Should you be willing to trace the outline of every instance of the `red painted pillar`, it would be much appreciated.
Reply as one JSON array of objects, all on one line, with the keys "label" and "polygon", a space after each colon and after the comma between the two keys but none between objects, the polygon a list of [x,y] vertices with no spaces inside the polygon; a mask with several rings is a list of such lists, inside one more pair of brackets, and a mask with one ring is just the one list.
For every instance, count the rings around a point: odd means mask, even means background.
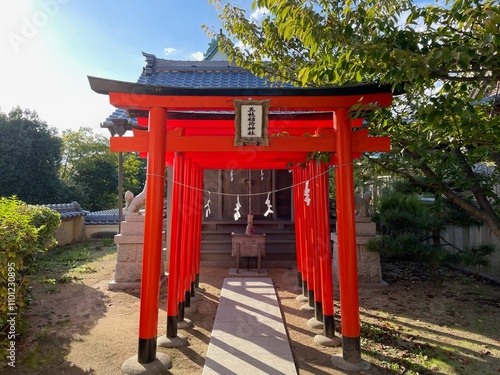
[{"label": "red painted pillar", "polygon": [[330,220],[329,207],[328,184],[328,174],[326,164],[319,164],[317,167],[318,175],[322,175],[318,179],[319,184],[318,189],[318,204],[319,210],[318,217],[319,223],[318,227],[320,234],[320,265],[322,292],[324,333],[326,337],[331,338],[335,336],[334,318],[333,291],[332,266],[330,235]]},{"label": "red painted pillar", "polygon": [[196,214],[196,208],[198,205],[196,198],[197,194],[196,178],[196,164],[192,161],[190,165],[189,188],[189,216],[188,223],[189,227],[188,246],[188,252],[187,267],[185,285],[185,299],[186,307],[190,307],[191,296],[192,288],[191,289],[194,275],[194,232],[196,229],[196,224],[195,220]]},{"label": "red painted pillar", "polygon": [[311,191],[311,204],[309,208],[311,213],[311,224],[310,228],[311,234],[311,256],[314,279],[314,298],[315,318],[321,322],[323,321],[322,302],[322,292],[323,286],[321,285],[320,254],[320,246],[321,240],[319,228],[320,224],[319,209],[320,211],[319,203],[320,205],[319,194],[319,178],[317,164],[315,161],[311,161],[308,166],[311,174],[311,179],[309,184]]},{"label": "red painted pillar", "polygon": [[146,212],[145,219],[140,301],[139,341],[138,348],[138,363],[150,363],[156,359],[156,343],[158,316],[160,277],[160,273],[162,258],[162,239],[163,207],[165,176],[166,115],[166,108],[155,107],[149,110],[149,150],[147,162],[147,181],[145,206]]},{"label": "red painted pillar", "polygon": [[346,108],[340,108],[335,111],[334,118],[335,149],[336,159],[336,190],[338,257],[342,325],[342,338],[343,360],[352,363],[361,363],[359,308],[358,281],[355,222],[354,189],[352,146],[352,135],[351,122]]},{"label": "red painted pillar", "polygon": [[185,306],[190,307],[191,291],[191,285],[193,276],[194,242],[195,220],[195,209],[198,205],[195,198],[196,194],[195,171],[196,165],[191,161],[189,161],[188,192],[188,207],[187,212],[188,216],[187,223],[188,232],[187,245],[186,274],[184,287],[185,293]]},{"label": "red painted pillar", "polygon": [[314,308],[316,282],[314,264],[314,245],[315,241],[314,236],[314,220],[312,206],[314,203],[312,200],[313,192],[314,186],[313,188],[314,181],[312,181],[313,178],[312,165],[310,161],[305,168],[305,177],[309,191],[309,197],[312,201],[308,204],[304,201],[304,206],[305,218],[304,222],[306,237],[305,245],[306,249],[306,259],[308,278],[308,302],[310,307]]},{"label": "red painted pillar", "polygon": [[309,257],[310,248],[309,243],[309,234],[308,232],[310,223],[310,219],[309,213],[307,209],[307,205],[304,201],[305,198],[304,193],[308,179],[307,167],[301,171],[302,173],[302,181],[304,182],[302,185],[302,243],[303,249],[302,258],[303,266],[306,270],[306,279],[305,292],[304,294],[308,299],[309,302],[311,299],[310,291],[312,288],[313,282],[313,275],[311,267],[311,263]]},{"label": "red painted pillar", "polygon": [[188,237],[190,236],[188,223],[189,219],[188,215],[189,209],[189,187],[190,165],[190,160],[184,158],[182,180],[179,188],[182,190],[182,198],[180,210],[180,219],[179,223],[181,232],[179,262],[179,275],[178,298],[178,321],[184,321],[185,297],[185,283],[187,267]]},{"label": "red painted pillar", "polygon": [[296,255],[298,286],[301,289],[303,284],[302,265],[302,247],[301,240],[302,232],[301,234],[302,226],[301,228],[302,222],[301,209],[302,201],[300,200],[301,192],[301,180],[300,182],[298,167],[294,167],[292,176],[293,180],[293,197],[294,211],[295,233]]},{"label": "red painted pillar", "polygon": [[307,238],[308,216],[306,210],[306,204],[304,201],[304,192],[306,184],[307,179],[306,172],[306,168],[298,167],[299,174],[301,183],[299,195],[300,204],[301,228],[301,256],[303,279],[303,295],[309,299],[309,291],[310,269],[308,259],[308,244]]},{"label": "red painted pillar", "polygon": [[182,200],[182,191],[181,186],[183,171],[183,158],[181,154],[177,153],[175,154],[173,165],[172,197],[170,215],[169,219],[170,225],[170,247],[169,245],[170,254],[167,301],[167,310],[166,333],[166,338],[173,338],[177,336],[178,314],[178,295],[180,271],[179,272],[180,258],[180,244],[181,230],[180,223],[181,211],[180,203]]},{"label": "red painted pillar", "polygon": [[195,248],[195,257],[194,261],[195,269],[195,287],[199,288],[200,269],[201,253],[201,236],[203,208],[203,200],[204,196],[203,191],[204,184],[203,180],[204,172],[202,168],[198,166],[197,171],[197,179],[196,177],[198,192],[198,201],[200,205],[197,210],[197,214],[195,230],[194,234],[195,236],[195,240],[194,244]]}]

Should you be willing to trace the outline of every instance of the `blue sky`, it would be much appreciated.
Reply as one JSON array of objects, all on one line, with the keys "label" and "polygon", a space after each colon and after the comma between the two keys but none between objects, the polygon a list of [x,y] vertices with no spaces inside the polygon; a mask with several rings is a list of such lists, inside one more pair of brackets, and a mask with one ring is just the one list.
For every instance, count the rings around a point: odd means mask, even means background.
[{"label": "blue sky", "polygon": [[[64,129],[77,129],[82,126],[91,127],[100,133],[99,125],[113,110],[106,96],[95,93],[89,87],[87,75],[127,81],[136,81],[145,65],[142,51],[155,54],[159,57],[177,60],[199,60],[207,49],[210,39],[200,26],[207,25],[218,31],[220,26],[215,7],[206,0],[38,0],[1,0],[0,8],[0,111],[7,113],[15,106],[36,110],[41,118],[61,133]],[[250,5],[251,0],[235,2]]]}]

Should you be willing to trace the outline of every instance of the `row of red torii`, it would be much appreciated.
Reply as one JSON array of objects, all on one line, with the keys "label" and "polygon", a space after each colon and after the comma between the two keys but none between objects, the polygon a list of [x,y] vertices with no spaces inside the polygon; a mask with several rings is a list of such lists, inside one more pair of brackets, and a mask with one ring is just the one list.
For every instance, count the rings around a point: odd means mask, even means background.
[{"label": "row of red torii", "polygon": [[[305,88],[184,88],[146,85],[89,77],[91,88],[98,93],[109,95],[111,105],[127,110],[130,116],[136,117],[143,130],[133,129],[133,136],[110,138],[110,148],[116,152],[142,152],[147,158],[146,210],[140,303],[138,362],[145,365],[156,360],[158,312],[162,247],[163,204],[166,166],[173,167],[172,200],[169,205],[170,250],[165,341],[176,339],[178,323],[183,320],[184,309],[199,282],[200,266],[200,244],[203,203],[203,169],[292,169],[297,269],[303,292],[316,307],[316,316],[322,319],[326,338],[335,339],[333,291],[330,245],[327,164],[312,162],[300,166],[311,152],[332,153],[331,164],[335,165],[339,280],[341,310],[342,360],[349,365],[361,364],[360,331],[354,197],[353,160],[365,152],[382,152],[390,150],[390,139],[386,137],[369,137],[367,129],[360,128],[361,120],[353,120],[349,113],[351,107],[362,104],[366,110],[391,106],[392,94],[390,87],[371,84],[341,87]],[[266,139],[260,138],[257,142],[239,137],[240,124],[235,127],[235,114],[239,117],[234,103],[257,103],[261,101],[266,104]],[[310,189],[311,205],[305,203],[303,193],[306,180]]]}]

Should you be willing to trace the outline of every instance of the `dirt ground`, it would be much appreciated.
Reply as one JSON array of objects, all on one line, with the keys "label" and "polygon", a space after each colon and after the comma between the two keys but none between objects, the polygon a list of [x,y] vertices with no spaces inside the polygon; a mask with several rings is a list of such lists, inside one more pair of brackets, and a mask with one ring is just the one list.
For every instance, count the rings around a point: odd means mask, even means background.
[{"label": "dirt ground", "polygon": [[[384,266],[384,277],[389,283],[389,287],[360,290],[363,357],[371,363],[371,370],[355,374],[496,374],[500,373],[500,299],[498,286],[485,284],[468,276],[451,274],[441,290],[434,290],[417,267]],[[34,300],[28,319],[31,326],[29,337],[19,342],[17,368],[0,370],[0,374],[22,374],[119,375],[124,361],[137,353],[139,306],[138,294],[108,291],[108,283],[113,279],[115,257],[102,258],[96,265],[97,272],[86,274],[81,280],[54,286],[34,283]],[[295,300],[300,291],[297,286],[297,276],[294,270],[272,268],[267,270],[275,284],[299,375],[345,374],[351,373],[333,368],[330,356],[341,353],[342,349],[322,347],[314,343],[313,337],[322,331],[309,328],[307,322],[314,314],[299,310],[304,303]],[[186,314],[196,326],[178,332],[188,337],[189,346],[169,349],[157,348],[173,357],[173,365],[170,374],[189,375],[201,374],[223,280],[229,270],[203,267],[200,277],[200,286],[206,290],[198,292]],[[165,334],[166,298],[164,289],[160,299],[158,334]],[[336,329],[340,330],[340,308],[336,301]],[[411,373],[405,369],[420,363]]]}]

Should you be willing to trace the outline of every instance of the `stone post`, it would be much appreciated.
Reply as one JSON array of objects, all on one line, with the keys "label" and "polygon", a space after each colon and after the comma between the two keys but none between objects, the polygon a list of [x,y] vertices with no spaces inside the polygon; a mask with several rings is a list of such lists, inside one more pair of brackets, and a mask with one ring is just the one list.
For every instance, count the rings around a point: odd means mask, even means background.
[{"label": "stone post", "polygon": [[[139,290],[141,285],[142,259],[144,240],[144,215],[126,215],[125,220],[121,224],[121,233],[114,236],[114,241],[117,245],[117,256],[114,280],[110,282],[108,286],[109,290]],[[161,272],[160,272],[162,284],[166,279],[164,268],[165,249],[163,249],[162,254]],[[165,232],[163,232],[163,239],[165,236]]]},{"label": "stone post", "polygon": [[[369,251],[365,248],[369,240],[376,237],[376,224],[371,222],[371,218],[362,216],[363,217],[356,217],[356,239],[357,257],[358,273],[359,287],[384,287],[388,285],[382,278],[382,274],[380,262],[380,257],[378,253]],[[333,281],[338,285],[339,280],[338,271],[338,248],[337,233],[331,233],[331,239],[333,243],[332,262]]]}]

